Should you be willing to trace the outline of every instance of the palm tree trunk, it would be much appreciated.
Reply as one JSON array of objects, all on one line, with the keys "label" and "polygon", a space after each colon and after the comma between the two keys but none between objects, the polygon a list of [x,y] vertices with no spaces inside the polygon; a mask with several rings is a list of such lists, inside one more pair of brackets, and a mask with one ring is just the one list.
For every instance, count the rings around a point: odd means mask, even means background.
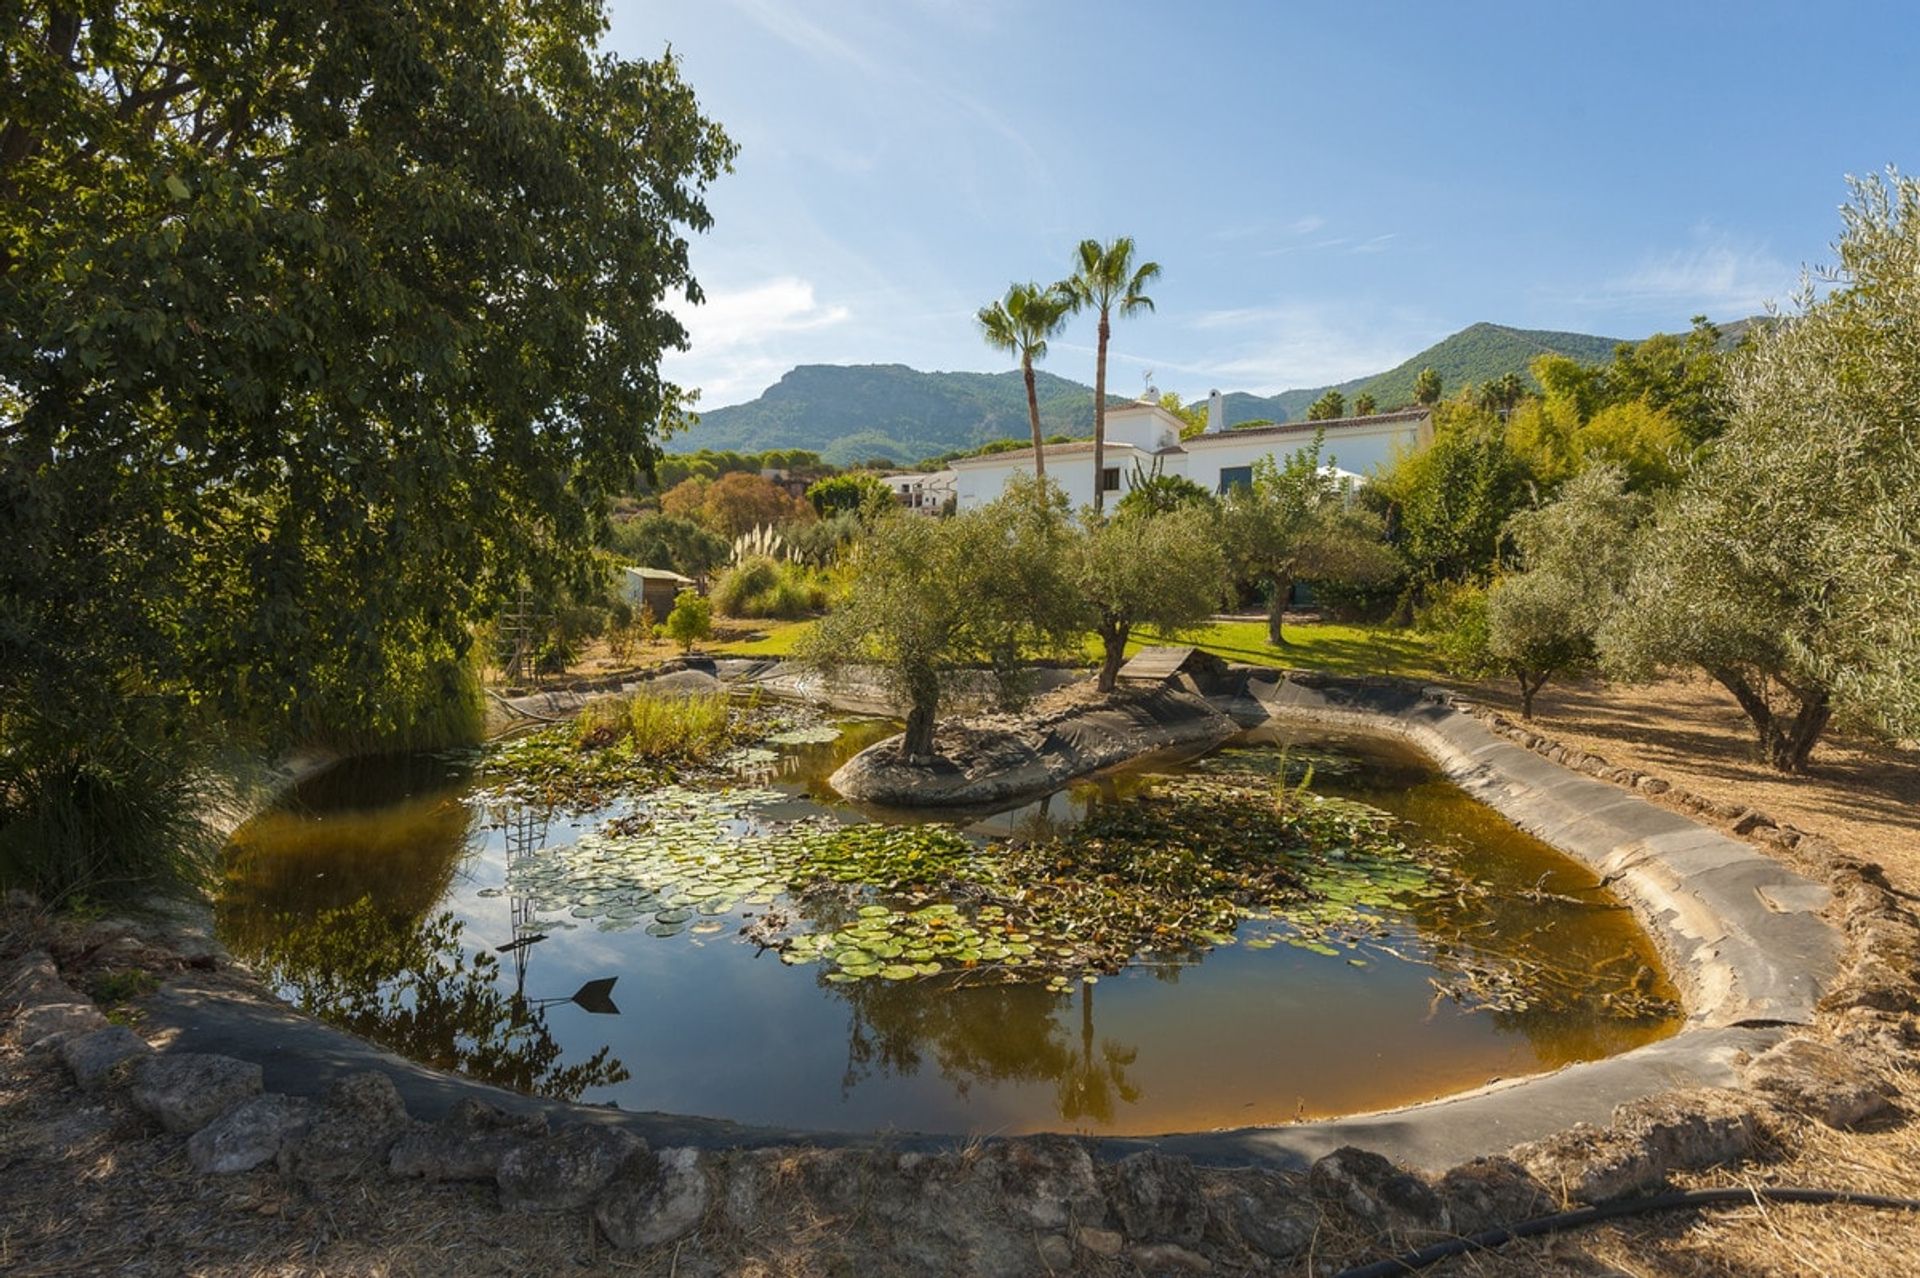
[{"label": "palm tree trunk", "polygon": [[1093,460],[1093,507],[1096,515],[1104,510],[1103,476],[1104,472],[1105,414],[1107,353],[1110,336],[1109,312],[1102,308],[1097,333],[1097,345],[1095,422]]},{"label": "palm tree trunk", "polygon": [[1044,492],[1045,468],[1040,420],[1037,402],[1036,378],[1032,362],[1032,354],[1023,355],[1022,364],[1030,418],[1036,483]]}]

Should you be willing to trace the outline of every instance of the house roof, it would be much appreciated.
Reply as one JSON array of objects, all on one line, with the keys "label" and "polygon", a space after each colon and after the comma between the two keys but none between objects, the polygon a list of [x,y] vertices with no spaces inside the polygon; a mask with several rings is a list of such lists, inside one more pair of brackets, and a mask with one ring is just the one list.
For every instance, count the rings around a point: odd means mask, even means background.
[{"label": "house roof", "polygon": [[1349,429],[1416,422],[1431,416],[1431,409],[1419,408],[1365,416],[1314,421],[1285,422],[1269,426],[1227,429],[1216,433],[1196,435],[1182,442],[1187,446],[1278,435],[1309,433],[1324,426],[1330,436]]},{"label": "house roof", "polygon": [[626,574],[648,580],[662,580],[693,585],[693,579],[669,570],[628,566],[623,569]]}]

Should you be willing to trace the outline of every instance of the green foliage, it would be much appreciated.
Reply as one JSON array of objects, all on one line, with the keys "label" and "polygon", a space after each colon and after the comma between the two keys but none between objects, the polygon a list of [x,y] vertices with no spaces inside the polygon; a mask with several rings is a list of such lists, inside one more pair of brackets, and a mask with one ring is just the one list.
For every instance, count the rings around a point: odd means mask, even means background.
[{"label": "green foliage", "polygon": [[1308,421],[1318,421],[1338,419],[1345,415],[1346,409],[1345,398],[1340,391],[1331,389],[1321,394],[1309,407],[1306,415]]},{"label": "green foliage", "polygon": [[1518,373],[1509,371],[1482,384],[1477,390],[1476,399],[1481,408],[1491,412],[1506,412],[1516,407],[1527,393],[1526,384]]},{"label": "green foliage", "polygon": [[739,734],[728,694],[721,692],[702,694],[655,693],[644,691],[628,697],[606,698],[587,702],[571,726],[575,750],[615,750],[647,762],[706,762],[731,746]]},{"label": "green foliage", "polygon": [[1047,355],[1047,341],[1063,327],[1073,308],[1073,298],[1062,285],[1043,286],[1030,282],[1010,285],[1003,299],[979,310],[976,319],[987,345],[1014,357],[1019,363],[1027,398],[1031,442],[1035,452],[1033,460],[1036,476],[1044,476],[1043,433],[1034,363]]},{"label": "green foliage", "polygon": [[1480,679],[1502,673],[1489,656],[1487,587],[1476,584],[1445,583],[1435,588],[1428,603],[1419,613],[1418,628],[1428,640],[1446,672],[1459,678]]},{"label": "green foliage", "polygon": [[1717,437],[1727,424],[1726,368],[1722,331],[1704,316],[1695,316],[1689,333],[1682,337],[1659,333],[1639,343],[1620,343],[1607,374],[1608,392],[1616,404],[1637,401],[1674,419],[1687,445],[1695,448]]},{"label": "green foliage", "polygon": [[690,478],[716,479],[723,474],[741,472],[758,475],[764,470],[778,470],[799,476],[818,475],[824,478],[833,472],[833,466],[824,461],[818,452],[801,449],[774,449],[753,453],[742,453],[726,450],[702,449],[694,453],[665,455],[656,460],[649,485],[654,491],[665,492]]},{"label": "green foliage", "polygon": [[677,593],[674,606],[664,624],[664,631],[671,640],[681,646],[683,652],[690,651],[694,643],[709,638],[712,633],[712,603],[692,588],[684,588]]},{"label": "green foliage", "polygon": [[1352,492],[1322,465],[1323,430],[1308,447],[1292,451],[1280,466],[1265,456],[1255,463],[1252,484],[1234,487],[1222,504],[1222,527],[1233,573],[1239,581],[1264,583],[1268,592],[1268,640],[1276,646],[1283,643],[1282,618],[1293,583],[1303,580],[1382,581],[1400,572],[1398,560],[1384,542],[1380,519],[1354,501]]},{"label": "green foliage", "polygon": [[1361,392],[1355,396],[1352,402],[1352,414],[1357,417],[1372,416],[1377,410],[1377,402],[1373,394],[1369,392]]},{"label": "green foliage", "polygon": [[1050,485],[1038,501],[1031,481],[1014,480],[1000,499],[949,519],[935,520],[900,512],[881,519],[854,551],[847,599],[813,626],[798,646],[796,656],[832,677],[852,666],[874,664],[891,694],[908,710],[903,752],[909,759],[930,755],[943,674],[967,666],[985,666],[1002,676],[1002,689],[1015,690],[1021,666],[1033,650],[1065,644],[1078,626],[1077,607],[1063,579],[1064,547],[1068,533],[1064,498]]},{"label": "green foliage", "polygon": [[1853,185],[1832,293],[1753,339],[1728,371],[1728,428],[1660,508],[1637,544],[1637,565],[1623,602],[1601,633],[1602,653],[1614,671],[1632,677],[1671,667],[1699,667],[1729,689],[1752,720],[1764,758],[1782,771],[1799,772],[1833,716],[1904,738],[1920,733],[1920,457],[1912,432],[1920,407],[1920,181],[1894,174]]},{"label": "green foliage", "polygon": [[[1136,264],[1134,239],[1122,235],[1103,245],[1096,239],[1085,239],[1077,246],[1071,274],[1059,287],[1074,311],[1089,310],[1097,316],[1093,467],[1096,476],[1104,469],[1105,416],[1107,408],[1106,377],[1112,317],[1116,314],[1122,318],[1154,309],[1154,303],[1145,291],[1162,273],[1158,263],[1149,261]],[[1105,489],[1095,484],[1093,507],[1096,514],[1103,509]],[[1036,419],[1034,434],[1040,433]]]},{"label": "green foliage", "polygon": [[1369,500],[1385,504],[1396,547],[1406,562],[1414,587],[1424,595],[1443,582],[1486,581],[1500,559],[1507,519],[1530,502],[1531,478],[1523,460],[1510,449],[1502,424],[1491,414],[1456,399],[1436,410],[1435,437],[1430,447],[1403,455],[1367,490]]},{"label": "green foliage", "polygon": [[1108,520],[1088,519],[1068,540],[1070,587],[1084,608],[1083,626],[1099,636],[1104,651],[1098,684],[1101,691],[1111,691],[1134,628],[1144,626],[1173,637],[1206,620],[1222,600],[1227,586],[1226,565],[1214,516],[1208,507],[1184,506],[1166,513],[1124,516]]},{"label": "green foliage", "polygon": [[1413,401],[1417,404],[1430,407],[1438,403],[1443,393],[1443,378],[1436,369],[1429,365],[1421,368],[1413,379],[1411,390]]},{"label": "green foliage", "polygon": [[714,585],[711,596],[712,605],[721,615],[739,618],[765,618],[796,619],[825,606],[824,591],[810,580],[809,572],[799,565],[784,564],[767,557],[755,555],[748,557],[721,575]]},{"label": "green foliage", "polygon": [[[187,707],[275,745],[317,730],[337,739],[396,741],[422,736],[420,707],[467,670],[472,630],[525,577],[583,579],[592,573],[590,512],[652,456],[654,435],[683,410],[683,394],[658,376],[660,354],[685,342],[667,295],[696,295],[684,236],[709,224],[703,189],[729,165],[734,146],[704,117],[672,58],[634,62],[601,51],[598,4],[566,0],[527,13],[470,1],[357,8],[298,1],[271,10],[212,0],[190,6],[14,7],[0,29],[0,275],[0,626],[0,746],[37,785],[120,768],[111,738],[174,739]],[[78,795],[9,798],[21,809],[91,813]],[[78,867],[97,838],[76,830],[70,850]],[[163,707],[152,719],[132,717],[132,701]]]},{"label": "green foliage", "polygon": [[816,482],[807,489],[806,496],[819,516],[824,519],[839,514],[857,514],[891,504],[893,497],[892,490],[877,476],[867,473],[854,473],[833,476]]},{"label": "green foliage", "polygon": [[1117,517],[1135,517],[1168,513],[1182,509],[1214,510],[1217,505],[1215,496],[1203,486],[1186,477],[1161,473],[1157,463],[1151,471],[1144,469],[1136,460],[1127,492],[1122,496],[1115,509]]},{"label": "green foliage", "polygon": [[604,543],[621,564],[670,570],[692,578],[704,575],[726,562],[730,552],[729,541],[690,519],[652,512],[627,520],[615,520],[609,526]]}]

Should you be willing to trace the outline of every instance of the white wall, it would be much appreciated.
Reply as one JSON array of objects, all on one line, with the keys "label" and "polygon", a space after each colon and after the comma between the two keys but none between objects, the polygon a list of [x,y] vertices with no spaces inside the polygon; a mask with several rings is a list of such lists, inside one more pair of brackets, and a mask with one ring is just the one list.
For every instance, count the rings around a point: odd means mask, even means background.
[{"label": "white wall", "polygon": [[[1000,496],[1008,480],[1018,473],[1031,477],[1034,466],[1030,455],[1001,457],[997,455],[961,463],[954,467],[957,510],[974,509]],[[1078,451],[1061,456],[1046,456],[1047,480],[1065,490],[1070,508],[1076,512],[1094,501],[1092,451]],[[1120,488],[1105,495],[1109,507],[1128,490],[1131,472],[1137,458],[1149,470],[1151,462],[1132,446],[1109,443],[1105,451],[1106,467],[1119,470]]]},{"label": "white wall", "polygon": [[[1204,436],[1186,441],[1185,476],[1211,492],[1218,492],[1221,469],[1251,466],[1259,457],[1272,456],[1278,465],[1294,452],[1311,445],[1313,434],[1310,430],[1277,434],[1255,434],[1237,440],[1232,430],[1216,436]],[[1388,422],[1377,426],[1329,430],[1323,445],[1321,463],[1337,465],[1340,469],[1366,475],[1390,461],[1396,448],[1411,451],[1420,440],[1421,421]]]}]

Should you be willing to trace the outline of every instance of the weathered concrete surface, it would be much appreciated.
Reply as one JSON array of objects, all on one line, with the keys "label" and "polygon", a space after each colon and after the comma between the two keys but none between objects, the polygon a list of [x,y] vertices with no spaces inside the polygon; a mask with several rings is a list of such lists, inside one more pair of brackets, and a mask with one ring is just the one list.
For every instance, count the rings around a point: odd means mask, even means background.
[{"label": "weathered concrete surface", "polygon": [[1103,697],[1063,693],[1059,702],[1042,701],[1027,713],[985,717],[941,725],[935,737],[935,759],[930,763],[908,763],[900,757],[900,736],[890,737],[853,756],[830,778],[830,785],[852,800],[886,805],[955,808],[1009,804],[1052,792],[1073,779],[1154,751],[1179,748],[1209,749],[1236,733],[1235,721],[1200,697],[1166,684],[1142,690],[1125,688]]}]

